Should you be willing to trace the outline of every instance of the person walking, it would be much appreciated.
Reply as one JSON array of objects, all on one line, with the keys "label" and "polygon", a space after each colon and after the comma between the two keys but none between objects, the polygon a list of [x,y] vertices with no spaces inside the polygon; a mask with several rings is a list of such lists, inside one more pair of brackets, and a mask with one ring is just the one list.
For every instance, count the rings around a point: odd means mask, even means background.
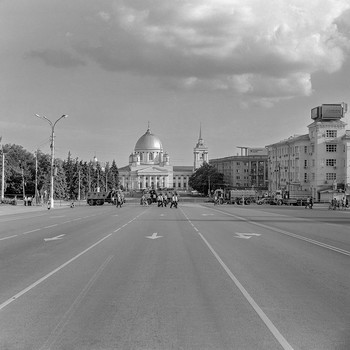
[{"label": "person walking", "polygon": [[178,200],[176,193],[174,193],[172,197],[170,208],[172,208],[174,206],[176,208],[177,208]]},{"label": "person walking", "polygon": [[166,208],[168,203],[168,198],[166,192],[163,197],[163,204]]},{"label": "person walking", "polygon": [[157,198],[158,206],[159,207],[163,207],[163,197],[161,193],[159,193]]},{"label": "person walking", "polygon": [[117,194],[117,200],[116,198],[117,202],[116,206],[118,209],[118,205],[121,209],[123,203],[123,199],[120,193]]}]

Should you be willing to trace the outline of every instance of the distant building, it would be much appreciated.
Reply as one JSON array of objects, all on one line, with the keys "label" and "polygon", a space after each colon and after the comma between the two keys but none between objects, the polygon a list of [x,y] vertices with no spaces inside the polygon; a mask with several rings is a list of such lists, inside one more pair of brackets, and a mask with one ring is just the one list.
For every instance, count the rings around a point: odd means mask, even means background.
[{"label": "distant building", "polygon": [[208,163],[208,148],[205,144],[202,138],[202,134],[201,125],[200,127],[199,138],[197,143],[194,149],[194,171],[201,167],[204,163]]},{"label": "distant building", "polygon": [[266,190],[268,182],[267,150],[263,148],[238,147],[241,149],[241,155],[231,156],[209,160],[209,164],[215,167],[217,171],[223,174],[225,185],[232,188],[254,188],[258,190]]},{"label": "distant building", "polygon": [[171,188],[178,191],[185,190],[189,190],[189,177],[193,174],[194,168],[198,167],[204,162],[208,162],[208,150],[203,141],[200,130],[199,140],[194,150],[194,166],[173,166],[170,161],[170,157],[163,149],[161,140],[151,132],[150,127],[147,130],[137,141],[133,152],[129,157],[129,165],[119,168],[120,185],[127,190],[158,189]]},{"label": "distant building", "polygon": [[289,138],[267,146],[268,152],[268,160],[269,190],[273,192],[278,189],[289,191],[298,190],[311,190],[313,197],[317,200],[322,199],[323,194],[335,190],[348,189],[350,182],[350,131],[346,129],[346,123],[341,120],[348,109],[345,103],[340,104],[325,104],[312,109],[310,114],[313,121],[308,127],[308,134],[291,136]]}]

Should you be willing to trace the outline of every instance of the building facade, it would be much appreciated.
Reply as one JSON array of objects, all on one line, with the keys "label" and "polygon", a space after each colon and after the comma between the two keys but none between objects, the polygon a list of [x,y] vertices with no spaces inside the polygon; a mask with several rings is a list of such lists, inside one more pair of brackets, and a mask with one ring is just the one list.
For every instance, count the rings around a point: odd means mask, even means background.
[{"label": "building facade", "polygon": [[233,188],[254,188],[258,190],[267,190],[268,179],[267,154],[267,150],[264,148],[255,148],[241,147],[241,155],[224,157],[225,158],[211,159],[209,160],[209,164],[215,167],[218,171],[224,175],[224,182],[226,186]]},{"label": "building facade", "polygon": [[200,129],[198,141],[194,149],[194,169],[192,170],[196,171],[199,168],[205,163],[208,163],[209,159],[208,158],[208,148],[205,144],[203,139],[202,138],[202,132],[201,127],[200,125]]},{"label": "building facade", "polygon": [[[133,152],[129,157],[129,165],[119,168],[120,185],[127,190],[160,189],[173,189],[179,191],[185,191],[189,190],[189,179],[194,170],[194,166],[173,166],[170,161],[170,157],[163,149],[161,140],[151,132],[150,127],[147,130],[137,141]],[[201,130],[200,135],[197,145],[194,150],[194,159],[201,159],[206,162],[208,154],[208,150],[201,138]]]},{"label": "building facade", "polygon": [[268,154],[269,191],[273,192],[277,190],[284,190],[288,191],[299,190],[311,191],[313,197],[317,200],[321,200],[324,192],[335,190],[347,190],[350,183],[350,132],[346,128],[346,123],[341,120],[346,112],[347,108],[347,104],[322,105],[312,109],[311,114],[313,121],[308,127],[308,134],[292,136],[285,140],[267,146]]}]

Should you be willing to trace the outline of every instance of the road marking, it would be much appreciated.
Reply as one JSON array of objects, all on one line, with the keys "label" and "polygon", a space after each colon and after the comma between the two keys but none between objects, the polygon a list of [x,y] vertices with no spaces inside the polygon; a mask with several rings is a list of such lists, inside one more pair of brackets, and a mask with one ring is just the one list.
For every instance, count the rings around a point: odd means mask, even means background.
[{"label": "road marking", "polygon": [[43,228],[45,229],[53,227],[58,226],[58,224],[52,224],[54,225],[50,225]]},{"label": "road marking", "polygon": [[259,236],[262,234],[252,233],[239,233],[237,232],[235,233],[237,238],[249,239],[253,236]]},{"label": "road marking", "polygon": [[23,235],[34,232],[40,231],[42,229],[38,228],[40,229],[36,229],[29,231],[27,231],[21,234]]},{"label": "road marking", "polygon": [[[10,298],[4,302],[0,304],[0,311],[13,302],[25,294],[30,291],[43,282],[64,268],[95,247],[114,234],[110,233],[86,249],[69,260],[52,271],[38,280],[21,291]],[[147,211],[143,211],[143,212],[136,216],[134,219],[135,220],[146,212]],[[120,228],[117,230],[113,232],[117,232]]]},{"label": "road marking", "polygon": [[44,238],[45,243],[47,241],[59,240],[62,239],[65,235],[66,234],[61,234],[61,235],[50,238]]},{"label": "road marking", "polygon": [[[255,222],[239,216],[222,211],[216,210],[217,211],[221,213],[241,220],[251,224],[257,226],[279,233],[295,238],[301,240],[305,241],[310,243],[339,253],[348,256],[350,256],[350,251],[345,250],[337,247],[320,242],[309,238],[280,229],[276,228],[270,226]],[[214,210],[216,209],[211,209]]]},{"label": "road marking", "polygon": [[17,235],[15,235],[6,237],[0,239],[0,241],[10,239],[14,237],[17,237]]},{"label": "road marking", "polygon": [[51,333],[51,334],[44,344],[40,349],[41,350],[47,349],[51,349],[56,342],[59,338],[62,332],[74,313],[75,313],[78,307],[81,303],[93,285],[109,263],[114,257],[113,254],[107,258],[94,274],[73,302],[69,308],[65,313],[55,328]]},{"label": "road marking", "polygon": [[35,282],[24,289],[7,300],[1,304],[0,305],[0,311],[13,302],[43,282],[50,277],[58,272],[65,267],[73,262],[81,256],[83,255],[101,243],[112,235],[112,233],[110,233],[86,249],[55,269]]},{"label": "road marking", "polygon": [[153,239],[153,240],[158,238],[162,238],[164,236],[157,236],[157,233],[153,233],[152,236],[146,236],[146,238]]},{"label": "road marking", "polygon": [[205,213],[203,213],[202,216],[212,216],[215,214],[209,213],[210,214]]},{"label": "road marking", "polygon": [[[207,246],[217,260],[240,291],[264,323],[273,335],[283,348],[285,350],[293,350],[293,348],[287,341],[268,317],[251,296],[227,266],[213,248],[201,233],[197,230],[198,234]],[[182,212],[188,221],[188,222],[192,224],[190,220],[181,208],[180,208]]]}]

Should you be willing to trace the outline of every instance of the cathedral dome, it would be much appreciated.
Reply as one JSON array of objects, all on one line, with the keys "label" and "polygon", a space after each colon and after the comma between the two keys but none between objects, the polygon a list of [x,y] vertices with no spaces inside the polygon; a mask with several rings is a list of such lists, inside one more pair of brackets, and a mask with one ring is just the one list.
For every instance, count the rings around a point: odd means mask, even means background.
[{"label": "cathedral dome", "polygon": [[139,138],[139,139],[136,144],[135,148],[135,152],[140,151],[144,151],[148,150],[153,151],[162,151],[162,144],[159,138],[150,132],[150,129],[148,128],[145,134]]}]

